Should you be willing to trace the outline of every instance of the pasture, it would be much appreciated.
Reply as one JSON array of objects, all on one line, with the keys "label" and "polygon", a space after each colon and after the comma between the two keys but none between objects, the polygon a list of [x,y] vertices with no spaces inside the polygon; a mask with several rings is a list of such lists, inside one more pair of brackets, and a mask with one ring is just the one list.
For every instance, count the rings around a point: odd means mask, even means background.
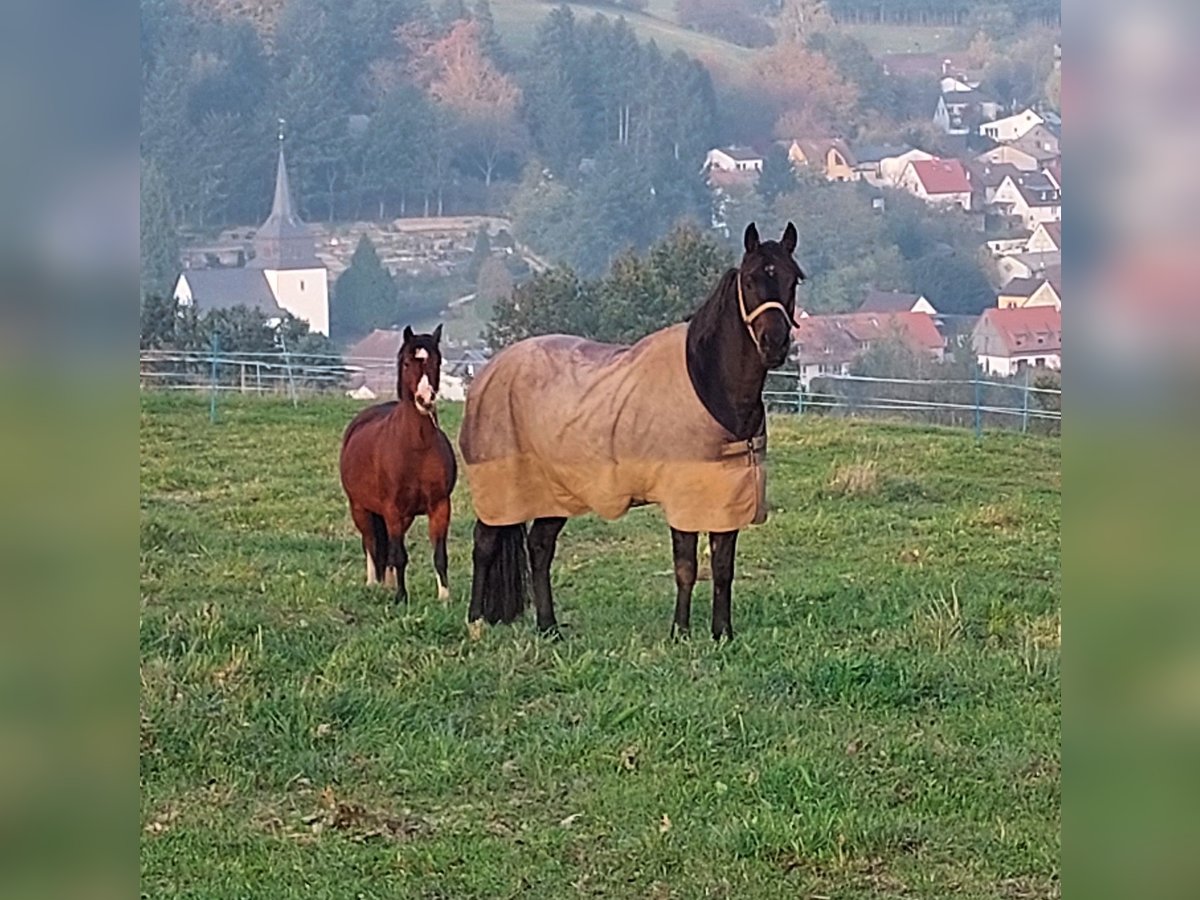
[{"label": "pasture", "polygon": [[[221,397],[219,424],[209,424],[206,397],[145,393],[141,401],[141,864],[143,896],[159,898],[562,898],[1040,898],[1057,896],[1060,843],[1060,447],[1058,439],[940,429],[806,417],[771,420],[768,523],[741,534],[733,606],[736,641],[717,647],[707,636],[710,582],[698,584],[690,643],[667,641],[674,593],[669,535],[656,510],[636,510],[617,523],[573,520],[563,533],[553,575],[565,642],[539,640],[531,616],[469,643],[464,629],[472,520],[464,478],[456,493],[450,545],[451,606],[438,604],[424,519],[410,531],[409,608],[393,609],[389,592],[363,585],[364,558],[337,481],[337,453],[342,429],[361,405],[341,398],[283,400]],[[460,410],[447,406],[441,420],[453,438]]]}]

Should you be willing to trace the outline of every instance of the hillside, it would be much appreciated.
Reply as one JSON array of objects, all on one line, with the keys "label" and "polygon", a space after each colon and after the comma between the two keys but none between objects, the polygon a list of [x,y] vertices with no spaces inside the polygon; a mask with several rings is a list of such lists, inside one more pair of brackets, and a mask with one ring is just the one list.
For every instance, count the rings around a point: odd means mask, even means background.
[{"label": "hillside", "polygon": [[[656,510],[637,510],[615,524],[577,519],[563,533],[554,572],[566,641],[543,643],[529,620],[465,641],[471,519],[465,483],[458,486],[451,541],[451,606],[438,605],[423,522],[409,535],[411,607],[396,611],[385,593],[362,586],[363,555],[341,498],[336,471],[337,440],[358,405],[339,398],[286,402],[223,396],[218,425],[209,425],[206,397],[146,393],[141,416],[141,890],[153,897],[638,897],[1047,897],[1058,896],[1060,771],[1060,446],[1058,440],[921,428],[809,418],[771,423],[769,523],[741,535],[733,608],[737,641],[721,648],[701,637],[680,645],[666,640],[673,600],[670,540]],[[709,583],[699,584],[692,623],[701,636],[707,627]],[[460,410],[448,406],[441,421],[453,434]]]}]

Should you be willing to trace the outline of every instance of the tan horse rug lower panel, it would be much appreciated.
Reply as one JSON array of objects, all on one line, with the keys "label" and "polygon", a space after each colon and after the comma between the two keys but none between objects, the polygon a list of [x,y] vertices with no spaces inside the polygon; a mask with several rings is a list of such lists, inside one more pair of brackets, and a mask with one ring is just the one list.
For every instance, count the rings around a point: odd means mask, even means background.
[{"label": "tan horse rug lower panel", "polygon": [[521,341],[496,355],[469,389],[460,442],[477,517],[488,525],[508,525],[543,517],[573,517],[592,511],[607,519],[616,519],[634,505],[660,504],[671,527],[685,531],[731,531],[765,521],[765,434],[751,441],[737,440],[703,407],[687,375],[685,323],[654,333],[630,347],[602,344],[558,334]]}]

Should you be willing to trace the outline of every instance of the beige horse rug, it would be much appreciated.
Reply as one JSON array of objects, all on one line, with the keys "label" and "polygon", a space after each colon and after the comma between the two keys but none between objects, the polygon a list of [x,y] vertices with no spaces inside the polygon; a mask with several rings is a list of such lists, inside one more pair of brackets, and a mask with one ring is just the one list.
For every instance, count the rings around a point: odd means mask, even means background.
[{"label": "beige horse rug", "polygon": [[635,505],[660,504],[671,527],[688,532],[736,530],[765,521],[765,433],[749,441],[736,439],[704,408],[689,379],[686,361],[686,322],[653,333],[630,347],[597,343],[575,337],[554,335],[525,340],[498,353],[469,388],[460,442],[477,517],[487,525],[510,525],[544,517],[573,517],[592,511],[606,519],[617,519]]}]

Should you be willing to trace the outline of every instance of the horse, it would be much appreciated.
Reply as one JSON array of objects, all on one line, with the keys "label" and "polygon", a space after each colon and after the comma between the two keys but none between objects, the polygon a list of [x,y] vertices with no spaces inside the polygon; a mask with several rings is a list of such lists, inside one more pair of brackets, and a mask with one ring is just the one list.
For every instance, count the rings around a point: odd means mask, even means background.
[{"label": "horse", "polygon": [[440,343],[442,328],[440,324],[432,334],[415,334],[406,326],[398,356],[397,400],[371,406],[357,414],[345,430],[340,455],[340,476],[355,527],[361,533],[366,559],[366,583],[395,586],[397,603],[408,602],[405,575],[408,556],[404,538],[416,515],[427,515],[440,601],[449,600],[447,542],[451,513],[451,495],[457,479],[457,464],[451,443],[437,424],[436,405],[441,363]]},{"label": "horse", "polygon": [[798,232],[790,221],[779,241],[761,241],[754,222],[745,229],[740,266],[729,269],[690,320],[658,331],[629,346],[605,345],[561,334],[530,338],[500,351],[478,376],[468,395],[459,439],[476,516],[468,629],[472,639],[481,636],[483,623],[513,622],[523,611],[530,582],[540,632],[558,635],[549,573],[558,538],[568,518],[590,512],[614,520],[636,505],[658,504],[671,530],[676,590],[671,637],[688,635],[699,532],[709,532],[713,589],[711,630],[714,640],[732,639],[731,598],[738,530],[766,520],[765,485],[766,414],[761,397],[768,371],[785,362],[790,349],[797,285],[806,277],[794,260]]}]

